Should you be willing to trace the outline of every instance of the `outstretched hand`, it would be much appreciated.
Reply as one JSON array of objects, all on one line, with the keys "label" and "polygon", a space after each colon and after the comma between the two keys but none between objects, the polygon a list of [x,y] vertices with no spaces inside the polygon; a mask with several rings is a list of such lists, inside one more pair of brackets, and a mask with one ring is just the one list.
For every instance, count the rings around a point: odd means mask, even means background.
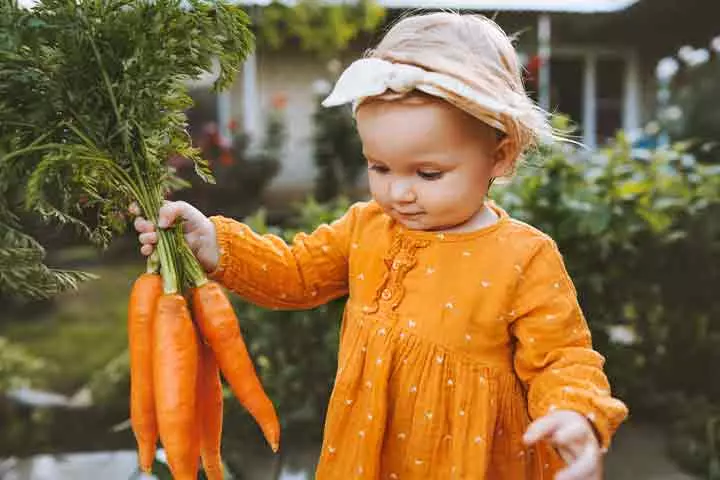
[{"label": "outstretched hand", "polygon": [[589,421],[579,413],[567,410],[559,410],[538,419],[530,425],[524,436],[525,443],[531,445],[541,440],[546,440],[555,447],[568,466],[558,473],[554,480],[602,480],[602,452],[595,432]]}]

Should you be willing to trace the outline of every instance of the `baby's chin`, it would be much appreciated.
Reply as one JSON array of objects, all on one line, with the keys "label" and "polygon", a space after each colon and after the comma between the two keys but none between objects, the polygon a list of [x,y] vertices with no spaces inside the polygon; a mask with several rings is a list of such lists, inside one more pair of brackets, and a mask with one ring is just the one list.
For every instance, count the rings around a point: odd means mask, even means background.
[{"label": "baby's chin", "polygon": [[423,222],[418,220],[412,219],[400,219],[396,218],[397,221],[406,228],[412,230],[427,231],[431,229]]},{"label": "baby's chin", "polygon": [[435,224],[429,216],[425,213],[408,217],[395,214],[396,215],[391,215],[396,221],[409,230],[426,231],[430,231],[430,232],[444,229],[444,226]]},{"label": "baby's chin", "polygon": [[472,231],[478,229],[470,225],[471,219],[467,219],[459,222],[441,222],[425,213],[419,215],[408,217],[395,214],[390,214],[394,219],[403,226],[410,230],[443,233],[443,232],[450,233],[468,231]]}]

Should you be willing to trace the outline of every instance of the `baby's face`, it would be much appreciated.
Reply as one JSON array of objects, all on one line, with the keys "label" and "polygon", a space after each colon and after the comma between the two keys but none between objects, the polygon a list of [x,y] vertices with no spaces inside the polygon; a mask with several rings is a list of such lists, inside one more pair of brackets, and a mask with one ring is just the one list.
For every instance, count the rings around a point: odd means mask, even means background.
[{"label": "baby's face", "polygon": [[443,230],[460,228],[482,211],[490,177],[500,174],[496,154],[497,141],[493,130],[442,100],[419,98],[405,101],[374,101],[361,105],[357,114],[357,125],[368,164],[370,189],[374,199],[393,218],[408,228],[418,230]]}]

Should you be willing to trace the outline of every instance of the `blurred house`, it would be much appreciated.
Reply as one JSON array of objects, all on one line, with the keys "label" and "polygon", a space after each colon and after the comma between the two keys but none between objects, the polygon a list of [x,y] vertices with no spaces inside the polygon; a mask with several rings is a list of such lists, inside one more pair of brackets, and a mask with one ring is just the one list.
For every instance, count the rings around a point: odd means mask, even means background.
[{"label": "blurred house", "polygon": [[[720,1],[711,0],[379,0],[387,9],[390,23],[410,9],[448,8],[482,13],[494,18],[509,33],[519,33],[517,46],[527,71],[526,85],[541,105],[550,110],[568,114],[579,125],[582,142],[593,149],[621,128],[632,135],[653,117],[657,94],[655,68],[660,59],[676,52],[680,45],[706,45],[720,30],[716,21],[720,12]],[[250,57],[233,88],[215,97],[198,90],[199,108],[196,114],[205,119],[216,119],[223,134],[228,134],[227,127],[234,120],[254,136],[261,135],[267,112],[280,95],[285,103],[289,145],[281,172],[269,189],[272,197],[295,198],[303,195],[312,188],[314,173],[312,145],[313,125],[312,116],[317,106],[318,88],[328,85],[339,72],[329,70],[327,62],[290,46],[274,52],[259,45],[257,53]],[[376,38],[362,39],[340,61],[347,64],[380,39]],[[269,2],[265,0],[248,0],[244,3],[258,6]]]}]

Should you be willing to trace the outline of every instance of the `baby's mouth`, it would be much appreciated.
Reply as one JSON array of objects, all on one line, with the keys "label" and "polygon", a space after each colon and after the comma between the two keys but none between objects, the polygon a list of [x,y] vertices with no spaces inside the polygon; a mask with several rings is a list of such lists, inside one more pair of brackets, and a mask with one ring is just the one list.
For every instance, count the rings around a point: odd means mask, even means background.
[{"label": "baby's mouth", "polygon": [[420,211],[409,212],[405,212],[396,210],[394,210],[396,214],[400,215],[400,216],[409,218],[418,216],[424,214],[424,212]]}]

